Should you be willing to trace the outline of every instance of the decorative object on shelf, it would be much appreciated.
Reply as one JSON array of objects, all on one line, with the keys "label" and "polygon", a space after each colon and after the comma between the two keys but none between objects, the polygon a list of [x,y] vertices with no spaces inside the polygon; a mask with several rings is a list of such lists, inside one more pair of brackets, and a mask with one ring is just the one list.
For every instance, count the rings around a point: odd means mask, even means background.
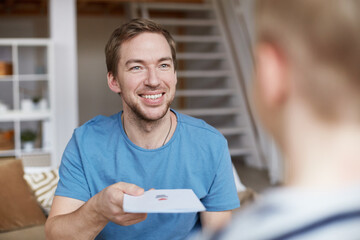
[{"label": "decorative object on shelf", "polygon": [[0,151],[6,150],[10,150],[14,149],[14,130],[1,131],[0,129]]},{"label": "decorative object on shelf", "polygon": [[29,112],[33,110],[33,103],[32,99],[22,99],[21,102],[21,107],[22,111],[27,112]]},{"label": "decorative object on shelf", "polygon": [[0,76],[12,75],[13,74],[12,69],[12,63],[3,61],[0,61]]},{"label": "decorative object on shelf", "polygon": [[24,151],[29,152],[31,152],[34,148],[34,143],[36,139],[37,135],[35,131],[31,130],[27,129],[29,130],[23,130],[25,131],[21,132],[21,140],[23,144],[23,147]]},{"label": "decorative object on shelf", "polygon": [[34,107],[35,108],[37,108],[37,106],[39,103],[41,99],[41,97],[35,96],[37,97],[33,97],[32,100]]},{"label": "decorative object on shelf", "polygon": [[0,114],[3,113],[4,113],[8,110],[8,106],[2,102],[0,100]]},{"label": "decorative object on shelf", "polygon": [[47,110],[48,108],[48,103],[46,99],[43,98],[39,101],[38,106],[39,110]]},{"label": "decorative object on shelf", "polygon": [[32,100],[32,105],[33,103],[32,110],[39,110],[40,108],[39,104],[41,100],[41,97],[33,97]]},{"label": "decorative object on shelf", "polygon": [[32,98],[33,105],[32,108],[34,110],[46,110],[48,108],[47,101],[46,99],[39,97],[36,97]]}]

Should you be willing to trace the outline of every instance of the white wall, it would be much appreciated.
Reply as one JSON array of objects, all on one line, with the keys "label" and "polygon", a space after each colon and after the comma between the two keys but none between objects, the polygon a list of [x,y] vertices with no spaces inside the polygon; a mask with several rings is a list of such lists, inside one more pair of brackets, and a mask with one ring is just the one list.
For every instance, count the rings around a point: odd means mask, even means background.
[{"label": "white wall", "polygon": [[79,122],[81,124],[100,114],[108,116],[118,112],[122,109],[120,96],[114,93],[108,88],[106,76],[107,72],[106,67],[104,49],[107,41],[114,29],[121,25],[125,21],[118,17],[90,16],[92,17],[78,17],[77,22],[78,60],[78,82],[79,104]]}]

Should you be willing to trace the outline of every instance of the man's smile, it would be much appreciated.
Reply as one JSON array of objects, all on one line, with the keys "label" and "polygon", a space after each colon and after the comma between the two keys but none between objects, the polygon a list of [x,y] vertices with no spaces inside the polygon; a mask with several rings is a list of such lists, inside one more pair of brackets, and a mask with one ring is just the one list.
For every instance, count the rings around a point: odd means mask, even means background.
[{"label": "man's smile", "polygon": [[158,93],[160,94],[145,94],[147,95],[143,94],[145,95],[139,95],[143,98],[150,99],[157,99],[163,96],[163,93]]}]

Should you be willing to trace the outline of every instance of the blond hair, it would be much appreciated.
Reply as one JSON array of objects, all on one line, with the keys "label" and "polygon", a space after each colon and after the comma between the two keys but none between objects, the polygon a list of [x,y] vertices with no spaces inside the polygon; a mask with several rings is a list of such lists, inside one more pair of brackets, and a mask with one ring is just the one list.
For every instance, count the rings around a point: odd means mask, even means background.
[{"label": "blond hair", "polygon": [[[257,41],[270,43],[282,51],[286,58],[293,62],[298,75],[297,80],[307,99],[318,113],[328,117],[337,117],[340,107],[348,107],[352,104],[354,110],[360,118],[360,0],[257,0],[255,9],[256,17],[256,29]],[[352,103],[347,106],[340,106],[337,101],[341,97],[348,97],[346,104]],[[347,93],[349,96],[340,96]]]}]

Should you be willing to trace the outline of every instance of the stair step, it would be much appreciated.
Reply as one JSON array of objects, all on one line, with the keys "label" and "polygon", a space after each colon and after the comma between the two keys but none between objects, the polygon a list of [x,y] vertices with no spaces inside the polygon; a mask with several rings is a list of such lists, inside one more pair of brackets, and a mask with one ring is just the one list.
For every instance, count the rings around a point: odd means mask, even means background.
[{"label": "stair step", "polygon": [[199,71],[191,70],[193,71],[187,70],[189,71],[178,71],[177,74],[178,77],[188,77],[205,78],[224,77],[228,77],[232,75],[231,72],[232,71],[224,70],[209,70]]},{"label": "stair step", "polygon": [[196,4],[192,3],[188,4],[184,3],[144,3],[144,7],[148,9],[163,10],[181,10],[200,11],[205,11],[210,10],[212,9],[212,5],[208,4]]},{"label": "stair step", "polygon": [[177,55],[177,59],[182,60],[196,59],[207,60],[222,59],[226,59],[226,54],[221,52],[216,52],[218,53],[178,53]]},{"label": "stair step", "polygon": [[230,155],[233,156],[243,156],[250,155],[252,154],[252,150],[249,148],[239,148],[237,149],[230,149]]},{"label": "stair step", "polygon": [[206,43],[211,42],[209,43],[216,42],[221,42],[222,40],[221,36],[214,35],[204,36],[195,36],[189,35],[183,36],[177,35],[173,35],[174,40],[177,42],[194,42],[192,43],[199,42],[203,43],[208,42]]},{"label": "stair step", "polygon": [[204,108],[200,109],[179,109],[179,113],[180,112],[184,114],[194,116],[207,116],[226,115],[232,115],[239,114],[241,110],[240,108]]},{"label": "stair step", "polygon": [[217,96],[227,96],[235,94],[237,92],[233,89],[200,89],[198,90],[177,90],[176,92],[176,96],[179,97],[198,97]]},{"label": "stair step", "polygon": [[[177,71],[178,80],[187,79],[197,81],[214,81],[214,87],[206,85],[205,89],[194,88],[177,90],[176,97],[184,97],[184,103],[187,103],[187,98],[196,97],[204,97],[199,101],[206,103],[196,108],[196,105],[189,105],[191,108],[178,109],[178,112],[211,121],[220,120],[218,130],[228,139],[229,143],[231,156],[241,156],[245,157],[252,156],[251,160],[255,162],[250,165],[261,166],[261,164],[256,163],[262,160],[259,154],[259,147],[257,144],[252,127],[247,121],[241,120],[252,113],[248,113],[246,108],[242,107],[243,103],[241,97],[235,99],[240,101],[235,105],[226,101],[212,105],[210,101],[206,107],[207,98],[213,101],[217,101],[216,96],[224,96],[233,100],[232,96],[240,95],[239,88],[227,89],[225,85],[215,85],[221,81],[225,81],[231,85],[238,80],[232,65],[226,65],[218,64],[220,67],[212,68],[201,68],[205,65],[200,63],[204,61],[217,63],[227,59],[232,50],[231,45],[222,29],[222,19],[217,16],[215,0],[207,0],[202,3],[198,3],[194,4],[190,3],[144,3],[138,4],[140,13],[144,17],[149,17],[151,14],[151,19],[171,29],[174,33],[173,37],[175,41],[183,45],[185,50],[190,45],[194,48],[187,51],[177,54],[177,59],[186,61],[184,66],[193,59],[191,63],[195,62],[190,69],[187,68]],[[223,48],[228,52],[223,53],[215,51]],[[226,118],[230,118],[232,125],[227,125]],[[203,53],[199,51],[206,48],[210,50]],[[199,66],[197,66],[195,61],[200,62]],[[191,29],[194,32],[186,32]],[[220,89],[216,89],[216,86],[220,86]],[[225,122],[221,125],[221,119]],[[155,13],[160,13],[156,17]],[[198,48],[197,49],[197,45],[202,45]],[[212,106],[218,106],[213,109]],[[243,137],[247,139],[238,139]]]},{"label": "stair step", "polygon": [[217,26],[217,24],[216,20],[208,19],[182,19],[158,18],[152,18],[152,20],[162,25],[171,26]]},{"label": "stair step", "polygon": [[218,128],[219,131],[224,135],[231,135],[244,134],[248,132],[248,130],[246,128],[242,127],[229,127],[225,128]]}]

